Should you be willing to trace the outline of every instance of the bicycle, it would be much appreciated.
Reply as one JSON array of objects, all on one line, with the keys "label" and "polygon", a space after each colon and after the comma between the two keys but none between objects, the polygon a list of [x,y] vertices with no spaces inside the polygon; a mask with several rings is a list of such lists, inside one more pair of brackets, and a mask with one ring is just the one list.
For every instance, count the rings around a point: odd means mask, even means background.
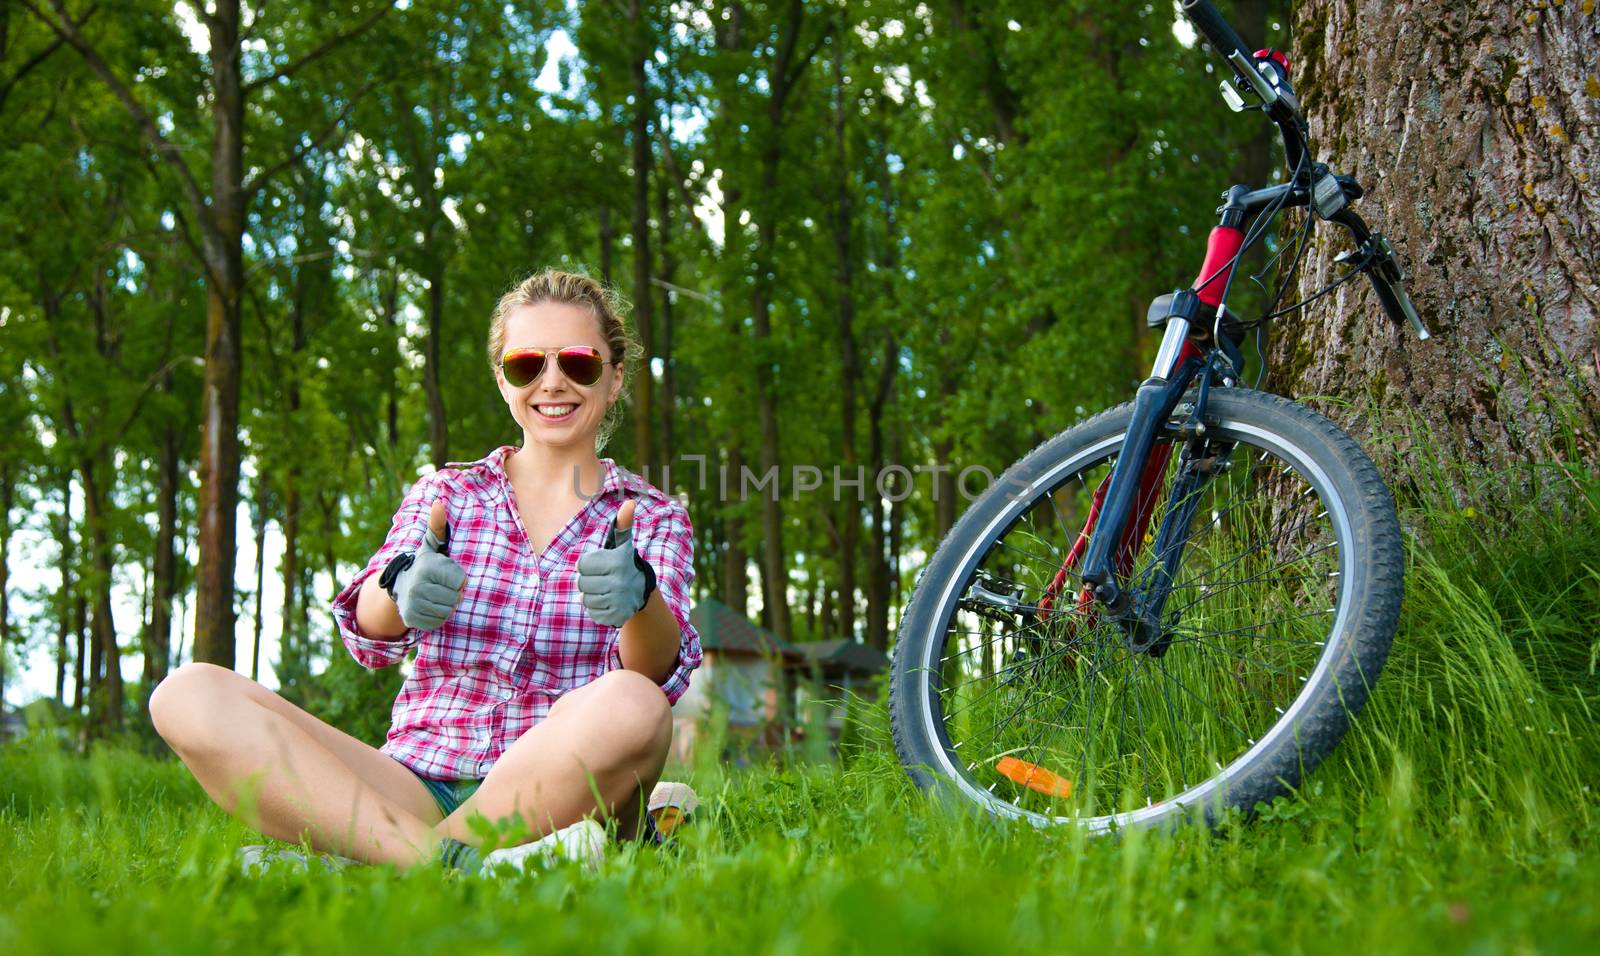
[{"label": "bicycle", "polygon": [[[1016,462],[960,518],[924,568],[900,626],[890,685],[891,720],[898,757],[919,786],[956,792],[959,804],[1042,825],[1073,823],[1096,832],[1197,818],[1214,827],[1232,807],[1244,813],[1291,790],[1332,750],[1363,706],[1392,644],[1402,598],[1403,556],[1394,500],[1369,456],[1330,420],[1300,404],[1241,385],[1243,337],[1364,273],[1391,319],[1429,337],[1407,294],[1393,246],[1351,209],[1364,192],[1355,180],[1314,161],[1283,53],[1268,49],[1252,53],[1208,0],[1183,0],[1184,13],[1234,71],[1220,85],[1231,109],[1263,111],[1281,133],[1289,176],[1277,186],[1228,188],[1194,286],[1156,298],[1147,319],[1165,331],[1151,373],[1132,399],[1056,435]],[[1244,253],[1262,240],[1279,212],[1304,207],[1305,221],[1255,278],[1288,261],[1262,315],[1248,321],[1228,310],[1227,297]],[[1282,307],[1317,220],[1344,226],[1357,247],[1339,258],[1346,271],[1320,291]]]}]

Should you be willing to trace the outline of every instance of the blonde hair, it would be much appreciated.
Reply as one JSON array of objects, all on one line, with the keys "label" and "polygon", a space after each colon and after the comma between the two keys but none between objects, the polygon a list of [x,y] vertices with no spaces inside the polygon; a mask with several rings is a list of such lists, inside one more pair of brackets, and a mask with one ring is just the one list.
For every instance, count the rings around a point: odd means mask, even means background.
[{"label": "blonde hair", "polygon": [[602,450],[621,422],[625,404],[631,400],[630,385],[634,368],[643,357],[644,351],[625,319],[630,304],[617,293],[589,276],[548,268],[520,280],[500,298],[491,315],[488,336],[488,360],[492,370],[498,370],[505,346],[507,317],[516,308],[548,302],[562,303],[586,308],[599,324],[602,338],[606,341],[609,361],[622,364],[623,384],[617,401],[609,406],[596,434],[596,453]]}]

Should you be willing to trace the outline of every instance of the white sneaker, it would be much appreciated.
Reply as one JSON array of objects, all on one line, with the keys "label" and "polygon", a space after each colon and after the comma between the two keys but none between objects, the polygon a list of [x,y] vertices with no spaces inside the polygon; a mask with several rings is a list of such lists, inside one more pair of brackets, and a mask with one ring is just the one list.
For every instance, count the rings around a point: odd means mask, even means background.
[{"label": "white sneaker", "polygon": [[494,850],[482,858],[482,871],[489,872],[506,866],[520,872],[531,866],[540,867],[550,866],[564,859],[580,862],[590,871],[598,869],[605,856],[606,835],[601,826],[591,819],[585,819],[530,843]]},{"label": "white sneaker", "polygon": [[[286,870],[290,872],[304,873],[309,871],[309,863],[305,854],[295,850],[264,845],[252,845],[239,848],[236,857],[245,876],[256,876],[269,870]],[[329,872],[338,872],[350,866],[357,865],[357,861],[331,854],[317,854],[314,858]]]}]

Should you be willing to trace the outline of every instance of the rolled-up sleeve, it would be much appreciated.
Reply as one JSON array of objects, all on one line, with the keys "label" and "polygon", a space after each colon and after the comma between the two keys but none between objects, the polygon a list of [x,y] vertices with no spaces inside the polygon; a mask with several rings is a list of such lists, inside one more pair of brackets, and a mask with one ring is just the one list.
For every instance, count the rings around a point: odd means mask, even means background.
[{"label": "rolled-up sleeve", "polygon": [[[702,662],[702,650],[699,636],[690,619],[692,607],[690,586],[695,576],[693,557],[693,531],[687,511],[679,502],[673,500],[649,520],[641,520],[635,525],[635,548],[656,572],[658,589],[677,622],[680,633],[678,656],[673,669],[661,686],[670,703],[675,703],[690,687],[690,675]],[[615,667],[621,668],[620,652],[614,638],[612,656]]]},{"label": "rolled-up sleeve", "polygon": [[439,495],[431,474],[414,483],[396,514],[384,544],[369,562],[335,598],[332,607],[332,614],[343,643],[357,662],[369,669],[377,669],[399,663],[408,651],[419,643],[423,632],[411,628],[395,640],[366,636],[358,625],[356,614],[359,592],[367,577],[380,572],[398,555],[416,550],[422,542],[432,501]]}]

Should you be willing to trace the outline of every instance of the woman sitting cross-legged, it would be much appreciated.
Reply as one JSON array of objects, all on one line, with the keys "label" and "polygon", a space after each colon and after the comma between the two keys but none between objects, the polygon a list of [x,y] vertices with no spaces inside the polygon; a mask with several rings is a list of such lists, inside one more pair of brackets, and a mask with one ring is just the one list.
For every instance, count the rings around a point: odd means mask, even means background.
[{"label": "woman sitting cross-legged", "polygon": [[[501,298],[490,323],[489,352],[498,390],[523,434],[521,447],[502,446],[473,464],[453,463],[416,481],[405,498],[381,549],[333,602],[333,613],[346,647],[367,668],[394,665],[415,648],[416,660],[395,702],[387,742],[376,750],[232,671],[200,663],[179,668],[155,690],[150,709],[155,726],[217,803],[263,834],[362,862],[410,866],[437,860],[461,870],[566,857],[598,863],[606,842],[597,821],[614,820],[619,839],[659,840],[655,817],[692,811],[694,796],[683,784],[657,784],[671,745],[671,710],[702,658],[699,637],[689,621],[694,535],[684,506],[598,452],[619,417],[626,360],[640,356],[612,295],[588,277],[547,270],[522,282]],[[498,821],[520,814],[531,837],[526,843],[480,855],[471,817]],[[247,865],[265,854],[247,847]]]}]

